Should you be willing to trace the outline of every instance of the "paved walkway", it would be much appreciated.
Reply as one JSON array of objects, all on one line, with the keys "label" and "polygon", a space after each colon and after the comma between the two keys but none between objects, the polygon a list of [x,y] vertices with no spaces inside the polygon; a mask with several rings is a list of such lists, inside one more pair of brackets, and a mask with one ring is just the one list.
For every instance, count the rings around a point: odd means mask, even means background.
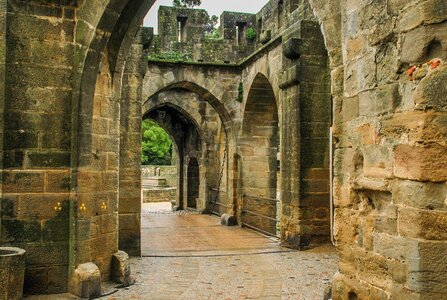
[{"label": "paved walkway", "polygon": [[[333,246],[325,246],[306,251],[295,251],[280,247],[277,240],[244,228],[220,226],[218,218],[213,216],[188,214],[184,215],[143,214],[142,228],[143,244],[143,258],[131,260],[132,270],[137,283],[129,288],[119,290],[104,299],[121,299],[200,300],[278,299],[303,300],[323,299],[324,291],[337,269],[337,257]],[[114,292],[113,286],[108,286],[107,291]]]},{"label": "paved walkway", "polygon": [[206,215],[156,215],[143,218],[142,225],[142,256],[159,256],[163,257],[182,256],[206,256],[227,255],[289,251],[289,249],[280,247],[276,239],[272,238],[268,238],[253,231],[238,227],[225,227],[221,225],[218,217]]},{"label": "paved walkway", "polygon": [[[100,299],[116,300],[137,299],[160,300],[225,300],[260,299],[319,300],[323,299],[325,289],[330,285],[330,281],[337,269],[337,256],[332,246],[325,246],[305,251],[296,251],[280,247],[276,239],[269,238],[250,230],[237,227],[224,227],[219,224],[219,219],[211,216],[193,214],[184,212],[173,214],[167,205],[159,204],[151,206],[144,206],[142,217],[143,258],[131,258],[132,274],[136,280],[136,284],[124,289],[117,289],[113,283],[105,283],[103,287],[104,296]],[[75,299],[69,295],[53,295],[29,298],[43,300]]]}]

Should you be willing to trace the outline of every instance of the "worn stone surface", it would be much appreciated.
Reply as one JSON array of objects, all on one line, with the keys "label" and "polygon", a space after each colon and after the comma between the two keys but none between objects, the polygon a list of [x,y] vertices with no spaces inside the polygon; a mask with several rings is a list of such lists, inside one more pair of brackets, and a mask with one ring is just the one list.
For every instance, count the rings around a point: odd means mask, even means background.
[{"label": "worn stone surface", "polygon": [[0,279],[2,283],[0,287],[0,299],[6,299],[17,300],[22,299],[23,294],[23,290],[25,270],[25,252],[23,249],[12,247],[0,247]]},{"label": "worn stone surface", "polygon": [[[26,264],[25,291],[29,293],[65,293],[77,265],[94,261],[105,279],[111,275],[111,257],[119,248],[139,256],[141,216],[140,129],[142,116],[152,117],[170,130],[180,146],[178,206],[234,214],[241,222],[243,209],[280,219],[278,227],[284,244],[300,248],[327,241],[330,236],[329,194],[333,192],[335,209],[335,238],[340,259],[340,273],[333,278],[334,299],[442,299],[445,295],[445,260],[439,258],[445,252],[446,114],[446,3],[441,0],[339,1],[307,0],[270,1],[257,15],[226,13],[222,18],[224,40],[207,41],[203,37],[203,11],[166,9],[166,49],[192,53],[192,61],[164,61],[147,63],[138,31],[142,19],[154,1],[139,0],[41,1],[0,1],[0,197],[1,201],[0,244],[24,247],[29,254]],[[329,190],[329,126],[334,132],[334,191]],[[244,201],[243,194],[272,199],[281,196],[281,215],[276,206]],[[185,30],[188,43],[176,42],[178,17],[188,17],[191,26]],[[257,216],[248,221],[273,232],[272,220]],[[293,55],[284,56],[284,43],[294,39],[300,42]],[[152,45],[145,40],[146,51],[159,51],[161,38],[152,37]],[[250,25],[256,33],[256,39],[247,44],[243,37]],[[280,173],[277,177],[277,157],[280,161]],[[389,252],[390,244],[400,246]],[[164,110],[169,118],[161,118]],[[186,94],[191,101],[181,99]]]},{"label": "worn stone surface", "polygon": [[114,282],[122,284],[124,286],[128,286],[134,283],[134,281],[131,275],[131,269],[129,261],[129,257],[128,254],[123,251],[118,251],[117,253],[112,256],[112,279]]},{"label": "worn stone surface", "polygon": [[80,265],[75,269],[72,283],[73,289],[75,295],[81,298],[92,298],[101,296],[101,274],[99,268],[93,263],[86,263]]}]

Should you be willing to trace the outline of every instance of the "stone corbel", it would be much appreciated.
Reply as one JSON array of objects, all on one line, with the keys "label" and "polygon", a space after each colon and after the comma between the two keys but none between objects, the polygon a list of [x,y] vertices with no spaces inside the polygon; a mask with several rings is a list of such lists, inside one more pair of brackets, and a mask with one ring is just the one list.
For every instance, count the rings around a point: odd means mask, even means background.
[{"label": "stone corbel", "polygon": [[301,39],[295,38],[290,38],[285,42],[283,44],[283,53],[285,57],[292,60],[297,59],[299,58],[301,53],[300,52]]}]

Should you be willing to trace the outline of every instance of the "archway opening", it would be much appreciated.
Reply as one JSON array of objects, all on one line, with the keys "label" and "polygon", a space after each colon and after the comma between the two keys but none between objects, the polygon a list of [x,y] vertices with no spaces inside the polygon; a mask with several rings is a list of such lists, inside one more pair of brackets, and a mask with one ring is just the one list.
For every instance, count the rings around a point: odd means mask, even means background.
[{"label": "archway opening", "polygon": [[[171,105],[162,105],[156,107],[148,112],[145,116],[162,127],[171,138],[175,147],[177,155],[176,162],[176,198],[169,201],[172,203],[172,210],[182,210],[188,208],[201,209],[205,204],[205,196],[198,187],[193,186],[189,184],[190,168],[190,162],[194,160],[196,169],[199,170],[202,147],[202,140],[199,128],[194,120],[184,112],[177,108]],[[190,206],[189,196],[195,194],[195,199],[199,199],[200,206],[196,201],[195,206]],[[200,173],[193,172],[194,177],[194,181],[200,182]],[[190,185],[194,191],[189,191]]]},{"label": "archway opening", "polygon": [[148,119],[144,119],[142,123],[142,140],[141,144],[142,150],[141,164],[142,176],[142,210],[147,213],[162,213],[165,211],[170,211],[178,202],[178,153],[177,146],[173,138],[158,124],[152,120]]},{"label": "archway opening", "polygon": [[278,111],[275,96],[271,85],[266,77],[258,73],[250,89],[245,109],[240,146],[242,190],[241,219],[243,225],[260,231],[275,236],[279,234],[280,207],[280,201],[277,194],[278,150],[279,146],[278,139],[279,132],[278,123]]}]

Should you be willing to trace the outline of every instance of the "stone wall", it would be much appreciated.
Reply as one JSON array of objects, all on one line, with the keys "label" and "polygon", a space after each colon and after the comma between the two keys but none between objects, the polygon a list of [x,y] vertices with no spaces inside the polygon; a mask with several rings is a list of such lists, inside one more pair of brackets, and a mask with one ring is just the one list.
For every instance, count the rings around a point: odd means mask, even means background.
[{"label": "stone wall", "polygon": [[[180,159],[182,188],[187,186],[186,167],[191,157],[199,161],[201,184],[199,209],[206,209],[206,191],[217,184],[226,141],[228,145],[222,189],[225,196],[224,211],[238,216],[242,197],[241,167],[239,145],[245,109],[252,84],[259,73],[267,78],[272,88],[277,106],[281,139],[282,239],[288,246],[305,247],[329,238],[327,190],[327,127],[331,122],[334,129],[334,172],[335,238],[340,259],[340,272],[333,280],[334,299],[441,299],[445,296],[447,243],[446,230],[446,104],[446,5],[444,0],[375,1],[357,0],[272,1],[254,18],[259,38],[251,57],[229,58],[230,64],[200,63],[197,55],[195,63],[152,62],[148,73],[126,65],[141,58],[142,49],[132,46],[142,19],[153,2],[144,0],[34,1],[0,0],[0,39],[4,49],[0,55],[3,91],[0,96],[1,194],[1,244],[24,247],[28,252],[26,271],[26,291],[30,293],[56,293],[68,291],[73,271],[82,262],[93,261],[100,267],[104,280],[108,277],[111,255],[119,246],[135,254],[139,251],[140,176],[139,165],[139,150],[139,126],[143,112],[156,119],[160,107],[139,111],[140,105],[150,99],[157,103],[164,93],[189,91],[199,98],[191,104],[176,100],[174,119],[192,115],[181,138],[188,146]],[[186,198],[187,190],[178,192]]]},{"label": "stone wall", "polygon": [[25,249],[27,253],[25,284],[25,293],[59,293],[67,290],[70,244],[73,237],[70,212],[70,190],[71,186],[70,159],[71,146],[70,142],[72,85],[74,17],[75,7],[68,5],[60,5],[51,8],[42,3],[25,1],[0,1],[2,53],[1,66],[1,75],[2,95],[0,100],[2,161],[1,180],[1,221],[0,244],[17,246]]},{"label": "stone wall", "polygon": [[[445,264],[434,258],[447,250],[444,236],[445,226],[436,226],[436,222],[444,217],[444,207],[436,205],[438,199],[445,199],[445,191],[434,192],[432,188],[445,186],[444,180],[438,170],[445,161],[443,155],[433,154],[444,152],[445,136],[439,124],[444,113],[442,108],[434,103],[445,102],[445,88],[438,85],[446,71],[442,62],[435,68],[434,62],[445,57],[445,38],[434,32],[441,32],[446,19],[445,1],[379,1],[372,3],[361,1],[336,2],[330,7],[321,1],[310,1],[321,22],[330,56],[332,71],[332,88],[335,136],[336,140],[334,193],[335,201],[335,229],[337,245],[341,257],[340,274],[334,278],[334,297],[342,299],[350,297],[381,299],[394,298],[434,299],[442,298],[445,291],[445,280],[432,280],[444,277]],[[416,65],[416,72],[412,73],[412,65]],[[421,234],[417,232],[430,232],[435,234]],[[428,66],[424,63],[434,59]],[[436,265],[428,263],[437,260]]]},{"label": "stone wall", "polygon": [[[203,62],[236,63],[251,53],[255,47],[256,39],[248,39],[245,33],[249,28],[256,29],[254,25],[255,16],[251,14],[224,12],[221,17],[221,25],[218,36],[212,36],[204,31],[209,25],[209,18],[208,14],[205,10],[197,9],[179,8],[160,6],[158,13],[158,35],[153,35],[153,28],[146,28],[145,30],[147,53],[152,60]],[[235,32],[237,26],[239,26],[238,33]]]},{"label": "stone wall", "polygon": [[178,183],[178,171],[176,166],[165,166],[145,165],[141,166],[141,168],[142,180],[149,177],[154,176],[156,168],[160,168],[160,172],[161,176],[162,177],[166,178],[168,186],[173,187],[177,187]]},{"label": "stone wall", "polygon": [[176,201],[177,193],[177,189],[174,187],[171,187],[167,188],[159,188],[143,189],[143,203],[148,203],[167,202]]}]

